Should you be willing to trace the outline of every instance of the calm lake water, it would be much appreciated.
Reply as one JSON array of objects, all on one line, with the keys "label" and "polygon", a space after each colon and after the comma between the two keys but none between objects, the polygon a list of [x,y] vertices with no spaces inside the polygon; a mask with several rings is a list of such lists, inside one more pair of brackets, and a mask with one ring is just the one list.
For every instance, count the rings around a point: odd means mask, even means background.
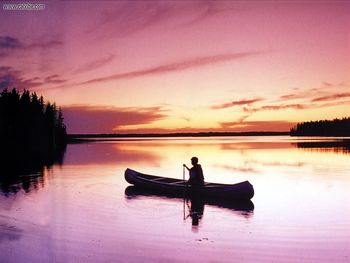
[{"label": "calm lake water", "polygon": [[[17,180],[0,180],[0,262],[229,262],[350,262],[350,141],[328,138],[294,138],[283,136],[274,137],[177,138],[143,139],[115,141],[98,141],[68,145],[63,160],[59,163],[31,170],[25,167],[16,167]],[[196,225],[190,216],[190,203],[181,199],[133,193],[124,179],[124,172],[127,167],[146,173],[171,177],[182,178],[182,163],[190,164],[190,158],[197,155],[203,168],[206,181],[226,183],[233,183],[249,180],[255,188],[255,196],[246,208],[220,204],[204,204],[203,216]]]}]

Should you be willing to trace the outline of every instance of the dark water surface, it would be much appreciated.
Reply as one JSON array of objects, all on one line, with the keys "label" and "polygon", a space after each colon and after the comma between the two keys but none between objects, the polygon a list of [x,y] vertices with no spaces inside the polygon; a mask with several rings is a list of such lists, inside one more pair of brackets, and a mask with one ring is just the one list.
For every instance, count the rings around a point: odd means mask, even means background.
[{"label": "dark water surface", "polygon": [[[142,139],[118,141],[97,141],[68,145],[63,161],[31,170],[26,167],[16,167],[16,176],[11,175],[12,171],[7,169],[0,171],[0,262],[201,262],[350,262],[350,149],[349,140],[326,138],[295,138],[283,137],[255,137]],[[182,178],[182,163],[189,163],[192,155],[197,155],[203,167],[206,181],[228,183],[248,180],[254,185],[255,195],[251,202],[243,206],[218,203],[192,204],[180,198],[170,198],[151,195],[135,191],[124,181],[124,170],[129,167],[150,174]],[[192,217],[194,211],[198,217]]]}]

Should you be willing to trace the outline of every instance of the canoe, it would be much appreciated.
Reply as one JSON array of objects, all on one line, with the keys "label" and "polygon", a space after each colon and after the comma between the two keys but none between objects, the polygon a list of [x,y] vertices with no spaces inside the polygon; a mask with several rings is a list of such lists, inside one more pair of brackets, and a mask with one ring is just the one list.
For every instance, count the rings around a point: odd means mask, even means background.
[{"label": "canoe", "polygon": [[247,181],[242,182],[234,184],[205,183],[203,187],[192,187],[188,185],[186,181],[179,179],[163,177],[145,174],[136,171],[131,169],[127,168],[125,172],[125,180],[129,183],[140,189],[149,190],[164,193],[178,195],[195,195],[207,198],[223,199],[227,201],[234,200],[250,200],[254,195],[254,189],[252,185]]}]

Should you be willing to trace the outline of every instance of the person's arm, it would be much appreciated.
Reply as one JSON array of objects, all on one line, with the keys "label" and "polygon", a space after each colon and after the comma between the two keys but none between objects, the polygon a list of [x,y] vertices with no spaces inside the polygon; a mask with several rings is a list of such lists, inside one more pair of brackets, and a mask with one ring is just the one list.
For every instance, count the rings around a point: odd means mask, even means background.
[{"label": "person's arm", "polygon": [[183,164],[183,168],[184,166],[189,172],[190,169],[185,165],[187,164]]}]

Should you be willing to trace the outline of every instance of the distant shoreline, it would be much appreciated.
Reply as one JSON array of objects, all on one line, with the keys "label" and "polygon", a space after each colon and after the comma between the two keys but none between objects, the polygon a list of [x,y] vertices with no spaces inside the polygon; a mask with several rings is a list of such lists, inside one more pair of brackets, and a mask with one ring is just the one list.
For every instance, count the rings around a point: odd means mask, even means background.
[{"label": "distant shoreline", "polygon": [[68,143],[80,142],[89,141],[93,139],[114,139],[137,138],[179,138],[183,137],[188,138],[219,137],[227,137],[250,136],[288,136],[297,137],[299,136],[316,137],[320,136],[325,137],[344,137],[343,135],[339,135],[331,133],[327,135],[321,134],[310,134],[306,135],[300,134],[293,134],[289,131],[273,132],[269,131],[263,132],[256,131],[254,132],[209,132],[187,133],[152,133],[138,134],[134,133],[130,134],[77,134],[68,134]]},{"label": "distant shoreline", "polygon": [[218,137],[241,136],[275,136],[290,135],[290,131],[286,132],[210,132],[188,133],[172,133],[158,134],[154,133],[140,134],[68,134],[68,141],[76,141],[89,139],[100,138],[157,138],[174,137],[172,138],[181,137]]}]

